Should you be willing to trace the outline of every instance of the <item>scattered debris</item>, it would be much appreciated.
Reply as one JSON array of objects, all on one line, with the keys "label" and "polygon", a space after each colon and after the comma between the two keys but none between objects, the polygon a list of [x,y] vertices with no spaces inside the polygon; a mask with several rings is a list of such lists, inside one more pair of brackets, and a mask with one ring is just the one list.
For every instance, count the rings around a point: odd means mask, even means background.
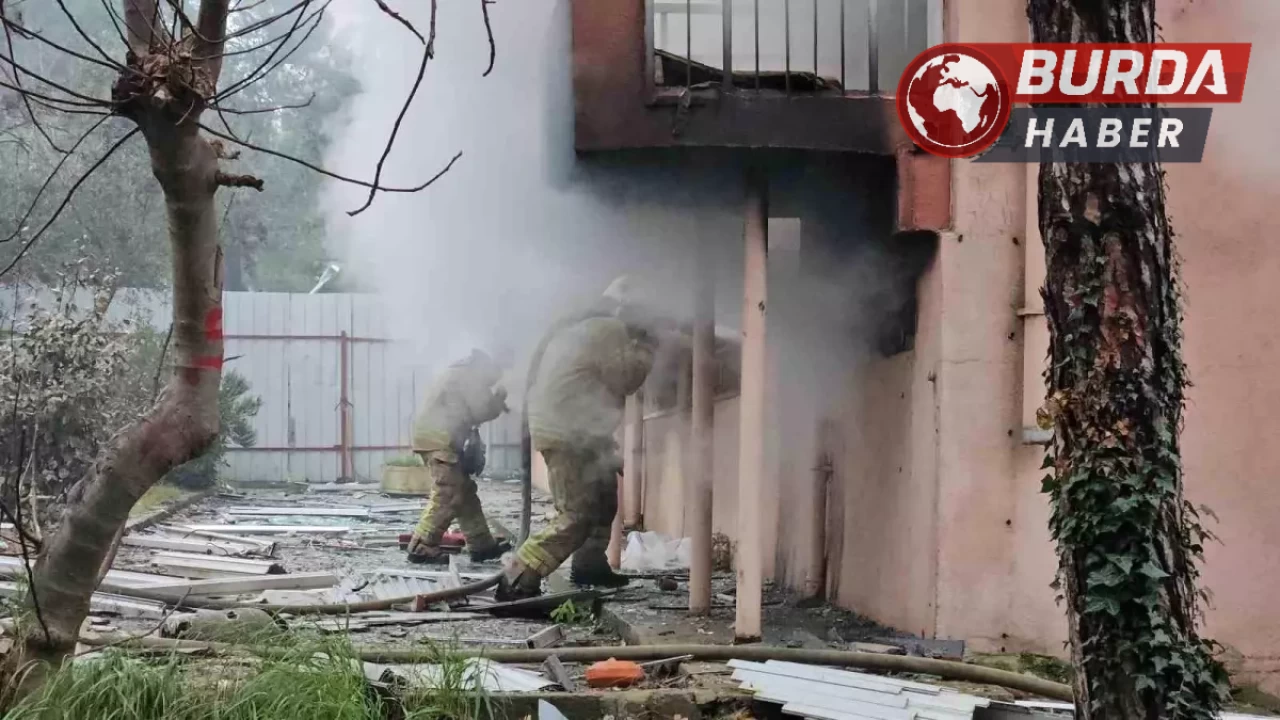
[{"label": "scattered debris", "polygon": [[628,571],[641,571],[664,570],[674,568],[688,568],[690,564],[691,542],[689,538],[670,539],[659,533],[650,531],[646,532],[632,531],[628,536],[621,560],[621,569]]},{"label": "scattered debris", "polygon": [[225,511],[229,516],[281,516],[285,517],[292,516],[341,517],[356,518],[367,518],[370,513],[370,508],[360,506],[338,507],[312,507],[299,506],[295,507],[231,507]]},{"label": "scattered debris", "polygon": [[195,532],[215,532],[225,535],[263,535],[280,534],[284,535],[303,534],[330,535],[336,536],[350,533],[352,528],[348,526],[312,526],[290,525],[246,525],[224,524],[187,525],[185,529]]},{"label": "scattered debris", "polygon": [[578,688],[576,682],[570,677],[563,664],[555,654],[547,657],[543,664],[544,669],[547,673],[561,688],[567,692],[577,692]]},{"label": "scattered debris", "polygon": [[536,649],[541,648],[556,647],[562,644],[566,638],[566,633],[564,627],[558,623],[530,635],[525,641],[525,645],[530,648]]},{"label": "scattered debris", "polygon": [[250,536],[229,534],[206,530],[193,530],[189,528],[184,528],[168,526],[162,526],[158,528],[169,534],[175,534],[182,538],[199,537],[230,542],[239,545],[245,545],[256,546],[262,549],[268,557],[274,555],[276,544],[275,540],[268,540]]},{"label": "scattered debris", "polygon": [[152,557],[151,563],[172,575],[191,578],[214,578],[227,575],[280,575],[286,572],[283,566],[271,561],[226,557],[212,557],[204,555],[182,552],[157,552]]},{"label": "scattered debris", "polygon": [[678,582],[674,579],[668,576],[663,576],[657,579],[656,584],[659,590],[666,592],[674,592],[678,590],[679,586]]},{"label": "scattered debris", "polygon": [[[153,587],[173,582],[178,579],[169,576],[113,569],[107,572],[103,586],[106,587],[108,583],[117,587],[130,588]],[[20,577],[25,579],[26,569],[22,557],[0,556],[0,576],[9,577]]]},{"label": "scattered debris", "polygon": [[908,655],[957,660],[963,659],[965,651],[965,644],[963,640],[908,638],[895,638],[883,637],[872,639],[872,642],[884,644],[896,645],[903,648]]},{"label": "scattered debris", "polygon": [[[475,687],[491,692],[534,692],[552,686],[554,683],[537,674],[507,666],[481,658],[467,658],[461,673],[461,680],[464,686]],[[402,665],[384,665],[372,663],[364,663],[366,677],[371,681],[410,687],[416,689],[433,689],[441,684],[445,671],[439,664]]]},{"label": "scattered debris", "polygon": [[685,655],[638,664],[647,677],[660,679],[670,677],[677,674],[682,663],[692,660],[695,657],[691,655]]},{"label": "scattered debris", "polygon": [[849,644],[849,649],[855,651],[879,654],[898,655],[907,654],[902,646],[863,642],[853,642]]},{"label": "scattered debris", "polygon": [[232,609],[230,610],[202,610],[166,620],[161,629],[162,637],[209,641],[238,640],[242,641],[248,637],[261,637],[267,633],[279,629],[273,618],[264,611],[255,609]]},{"label": "scattered debris", "polygon": [[262,545],[214,541],[189,540],[163,535],[126,535],[121,541],[123,545],[153,549],[175,551],[212,556],[241,556],[255,554],[264,554]]},{"label": "scattered debris", "polygon": [[645,677],[645,672],[637,663],[629,661],[620,661],[611,659],[594,663],[587,669],[585,674],[588,685],[593,688],[607,688],[628,687],[643,681]]},{"label": "scattered debris", "polygon": [[1019,717],[1028,720],[1053,716],[1033,713],[1030,708],[967,694],[946,688],[877,675],[770,660],[762,664],[732,659],[728,664],[734,671],[732,677],[745,690],[752,691],[758,700],[781,706],[782,713],[817,720],[905,718],[926,718],[942,720],[982,717],[987,718]]},{"label": "scattered debris", "polygon": [[538,720],[567,720],[569,719],[554,706],[544,699],[539,699],[538,704]]},{"label": "scattered debris", "polygon": [[[174,603],[186,596],[225,595],[247,593],[270,589],[302,589],[332,587],[338,583],[338,578],[330,573],[296,573],[298,574],[268,575],[258,577],[216,578],[202,580],[182,581],[178,578],[165,577],[165,584],[152,584],[143,588],[149,593],[162,593],[172,596]],[[101,586],[127,595],[126,591],[134,587],[112,583],[110,571]]]}]

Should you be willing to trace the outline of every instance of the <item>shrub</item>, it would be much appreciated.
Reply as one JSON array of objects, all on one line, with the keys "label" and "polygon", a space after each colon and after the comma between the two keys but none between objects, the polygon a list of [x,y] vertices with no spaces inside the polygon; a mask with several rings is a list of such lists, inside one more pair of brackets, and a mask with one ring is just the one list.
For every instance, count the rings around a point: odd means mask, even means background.
[{"label": "shrub", "polygon": [[220,434],[202,456],[171,470],[165,481],[187,489],[205,489],[213,486],[217,479],[218,471],[226,465],[225,458],[227,447],[254,447],[257,439],[252,423],[262,405],[261,397],[249,395],[250,385],[244,377],[235,371],[226,371],[223,375],[219,391]]}]

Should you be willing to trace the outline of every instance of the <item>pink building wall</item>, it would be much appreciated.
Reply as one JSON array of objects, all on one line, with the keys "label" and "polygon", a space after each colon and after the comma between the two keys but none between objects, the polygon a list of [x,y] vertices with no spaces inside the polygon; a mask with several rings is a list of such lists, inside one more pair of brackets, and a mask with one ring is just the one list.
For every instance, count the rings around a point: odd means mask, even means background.
[{"label": "pink building wall", "polygon": [[[1042,448],[1022,441],[1045,394],[1041,375],[1048,344],[1038,293],[1043,277],[1043,253],[1036,228],[1034,167],[953,162],[951,168],[951,230],[941,235],[935,260],[919,282],[920,304],[915,348],[892,358],[868,358],[850,370],[836,427],[827,517],[827,594],[833,601],[896,627],[930,636],[964,638],[973,649],[1062,653],[1066,626],[1050,588],[1057,562],[1047,532],[1048,504],[1040,489]],[[1249,0],[1159,0],[1160,20],[1166,41],[1254,41],[1249,87],[1243,105],[1216,107],[1204,164],[1168,166],[1170,209],[1181,253],[1187,294],[1185,353],[1192,379],[1183,438],[1188,494],[1222,519],[1210,525],[1224,543],[1208,547],[1203,582],[1213,593],[1207,633],[1243,653],[1245,678],[1280,693],[1280,627],[1273,612],[1280,585],[1280,420],[1280,329],[1273,310],[1280,302],[1280,250],[1269,211],[1280,206],[1279,143],[1267,111],[1279,53],[1268,44],[1280,22],[1280,9]],[[760,535],[765,543],[766,576],[801,588],[813,549],[809,535],[792,522],[815,504],[808,445],[780,462],[781,471],[770,475]],[[644,451],[644,508],[646,527],[675,536],[685,536],[683,477],[673,414],[646,420]],[[1028,36],[1024,0],[948,0],[946,38],[963,42],[1023,42]],[[716,403],[714,528],[736,539],[737,403],[733,398]]]}]

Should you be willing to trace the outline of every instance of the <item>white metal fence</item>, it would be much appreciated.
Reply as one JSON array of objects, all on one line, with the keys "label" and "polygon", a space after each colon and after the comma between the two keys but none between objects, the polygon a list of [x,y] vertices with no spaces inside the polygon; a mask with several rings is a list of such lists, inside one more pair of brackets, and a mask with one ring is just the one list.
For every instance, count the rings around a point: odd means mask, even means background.
[{"label": "white metal fence", "polygon": [[[443,367],[449,359],[420,357],[413,343],[395,341],[387,327],[388,309],[379,296],[352,294],[302,294],[229,292],[223,296],[226,369],[242,374],[263,403],[254,423],[258,442],[251,448],[229,448],[224,476],[231,480],[332,482],[340,478],[378,480],[384,461],[410,451],[412,417],[432,379],[433,367]],[[489,448],[489,472],[510,472],[519,468],[519,417],[511,413],[481,429]],[[130,290],[127,306],[118,300],[110,314],[120,318],[140,312],[161,333],[169,327],[168,294]],[[19,302],[38,301],[47,293],[23,290]],[[10,306],[15,296],[0,292],[0,305]]]}]

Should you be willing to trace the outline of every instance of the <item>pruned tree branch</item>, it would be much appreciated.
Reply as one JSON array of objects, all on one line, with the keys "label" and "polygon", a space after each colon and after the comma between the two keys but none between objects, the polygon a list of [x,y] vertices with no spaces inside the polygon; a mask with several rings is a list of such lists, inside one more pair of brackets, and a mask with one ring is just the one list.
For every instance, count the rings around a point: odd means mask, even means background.
[{"label": "pruned tree branch", "polygon": [[147,54],[158,44],[164,41],[163,32],[158,4],[158,0],[123,0],[124,8],[124,23],[127,33],[129,48],[135,56],[142,56]]},{"label": "pruned tree branch", "polygon": [[306,101],[294,104],[285,104],[276,106],[260,108],[245,109],[216,106],[216,108],[219,112],[237,115],[249,115],[271,113],[286,110],[299,109],[309,107],[315,99],[316,95],[313,92]]},{"label": "pruned tree branch", "polygon": [[482,77],[487,77],[492,71],[495,65],[496,53],[496,44],[493,32],[488,6],[496,1],[494,0],[480,0],[483,18],[486,30],[489,47],[489,63]]},{"label": "pruned tree branch", "polygon": [[[427,65],[434,56],[434,48],[438,2],[431,0],[431,6],[428,36],[414,83],[399,111],[386,144],[376,166],[374,179],[365,203],[359,208],[348,212],[348,216],[355,216],[363,212],[372,205],[380,184],[384,165],[391,152],[403,121],[416,96],[424,76]],[[385,12],[391,15],[409,27],[416,35],[421,36],[412,25],[386,7],[382,2],[378,2]]]},{"label": "pruned tree branch", "polygon": [[427,40],[422,35],[413,24],[389,7],[387,3],[383,0],[374,0],[383,13],[391,17],[399,22],[418,38],[421,43],[426,44]]},{"label": "pruned tree branch", "polygon": [[227,187],[245,187],[252,188],[261,193],[264,189],[264,180],[247,174],[232,174],[218,171],[215,176],[215,181],[218,186]]},{"label": "pruned tree branch", "polygon": [[463,153],[460,151],[454,155],[447,165],[425,182],[415,186],[405,187],[392,187],[377,185],[371,182],[343,175],[297,157],[224,134],[201,123],[200,128],[214,136],[251,150],[289,161],[312,170],[322,175],[357,186],[374,189],[380,192],[397,193],[416,193],[428,187],[450,170]]}]

